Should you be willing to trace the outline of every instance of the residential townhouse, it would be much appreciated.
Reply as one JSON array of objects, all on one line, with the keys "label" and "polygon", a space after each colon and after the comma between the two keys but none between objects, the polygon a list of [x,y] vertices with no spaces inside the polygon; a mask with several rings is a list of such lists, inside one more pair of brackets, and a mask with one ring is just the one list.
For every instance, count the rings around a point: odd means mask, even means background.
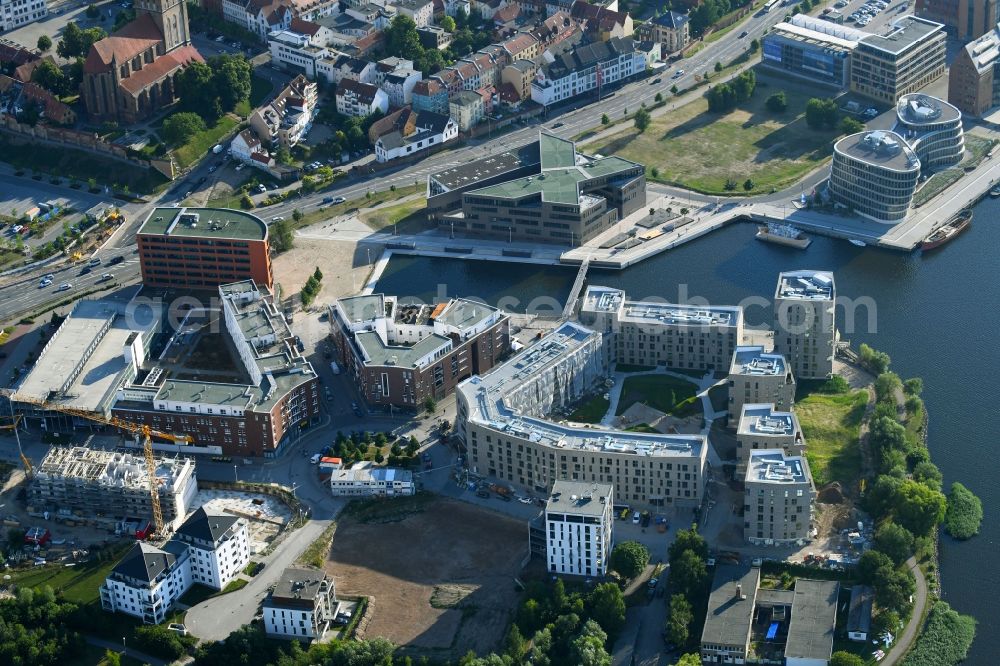
[{"label": "residential townhouse", "polygon": [[662,14],[653,18],[636,28],[636,36],[642,39],[648,39],[658,43],[661,47],[663,56],[679,52],[686,48],[690,42],[689,18],[687,14],[668,10]]},{"label": "residential townhouse", "polygon": [[334,620],[338,606],[334,581],[321,570],[291,567],[282,572],[281,576],[262,604],[262,619],[265,633],[270,636],[300,639],[322,639]]},{"label": "residential townhouse", "polygon": [[374,80],[369,82],[381,87],[385,79],[386,75],[399,71],[414,71],[414,65],[413,60],[392,56],[381,59],[374,64]]},{"label": "residential townhouse", "polygon": [[378,110],[384,114],[388,111],[389,105],[387,93],[376,86],[344,78],[338,85],[336,93],[336,105],[338,113],[348,116],[366,117]]},{"label": "residential townhouse", "polygon": [[428,111],[434,113],[447,115],[449,111],[448,91],[444,84],[437,78],[419,80],[415,85],[411,97],[413,109],[417,111]]},{"label": "residential townhouse", "polygon": [[375,63],[362,58],[342,54],[335,57],[328,70],[329,80],[338,85],[343,81],[348,80],[360,83],[372,85],[376,85],[376,70]]},{"label": "residential townhouse", "polygon": [[245,164],[264,170],[268,170],[274,166],[275,161],[254,131],[248,128],[242,131],[234,138],[230,144],[229,152],[233,159]]},{"label": "residential townhouse", "polygon": [[458,125],[459,131],[466,132],[480,123],[488,114],[488,94],[477,91],[463,90],[449,99],[449,113]]},{"label": "residential townhouse", "polygon": [[532,99],[542,105],[549,106],[602,87],[611,86],[646,71],[646,57],[636,46],[632,38],[615,38],[602,42],[596,42],[576,47],[559,55],[552,62],[541,65],[532,84]]},{"label": "residential townhouse", "polygon": [[502,47],[508,53],[508,63],[515,62],[520,59],[533,60],[541,54],[541,43],[536,36],[528,32],[523,32],[503,42]]},{"label": "residential townhouse", "polygon": [[427,49],[431,49],[444,50],[453,42],[453,35],[437,25],[429,25],[418,28],[417,31],[422,46]]},{"label": "residential townhouse", "polygon": [[501,75],[501,83],[511,85],[516,91],[521,101],[531,99],[531,95],[532,83],[537,72],[538,66],[534,61],[526,59],[519,59],[503,68]]},{"label": "residential townhouse", "polygon": [[570,10],[570,15],[585,24],[585,30],[588,36],[599,41],[607,41],[614,38],[624,38],[632,36],[634,28],[632,19],[628,12],[614,11],[605,6],[591,4],[582,0],[576,0]]},{"label": "residential townhouse", "polygon": [[424,111],[419,113],[411,112],[415,117],[411,130],[406,132],[395,129],[379,135],[374,142],[376,158],[379,162],[385,162],[402,157],[407,157],[435,147],[457,138],[459,133],[458,125],[453,119],[446,115]]},{"label": "residential townhouse", "polygon": [[433,24],[433,4],[432,0],[391,0],[393,6],[400,15],[406,16],[413,20],[418,28],[427,26]]},{"label": "residential townhouse", "polygon": [[412,99],[412,92],[417,82],[421,80],[422,76],[420,72],[409,70],[399,70],[386,75],[380,87],[387,94],[389,107],[400,107],[411,103]]}]

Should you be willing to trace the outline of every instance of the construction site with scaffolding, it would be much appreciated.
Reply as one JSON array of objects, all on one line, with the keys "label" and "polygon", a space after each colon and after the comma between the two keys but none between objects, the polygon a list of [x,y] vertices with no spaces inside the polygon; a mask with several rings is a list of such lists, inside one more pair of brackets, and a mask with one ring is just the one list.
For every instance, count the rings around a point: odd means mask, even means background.
[{"label": "construction site with scaffolding", "polygon": [[190,508],[197,490],[195,463],[190,459],[154,457],[154,478],[151,484],[147,463],[142,455],[80,447],[52,447],[36,470],[27,490],[28,514],[71,525],[87,525],[122,532],[129,531],[134,523],[146,524],[155,519],[151,488],[156,487],[165,530],[172,531],[182,523]]}]

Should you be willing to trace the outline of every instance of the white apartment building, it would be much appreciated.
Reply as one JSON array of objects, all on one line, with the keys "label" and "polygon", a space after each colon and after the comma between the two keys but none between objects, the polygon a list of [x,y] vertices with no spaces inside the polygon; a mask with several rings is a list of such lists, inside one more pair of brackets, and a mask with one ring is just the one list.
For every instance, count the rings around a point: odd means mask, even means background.
[{"label": "white apartment building", "polygon": [[337,605],[334,581],[321,570],[291,567],[284,570],[279,581],[262,604],[264,631],[270,636],[283,638],[310,639],[322,639],[335,617]]},{"label": "white apartment building", "polygon": [[609,484],[586,483],[566,481],[555,481],[545,509],[546,555],[547,570],[552,574],[603,577],[607,572],[610,553],[613,548],[613,487]]},{"label": "white apartment building", "polygon": [[428,0],[393,0],[392,5],[399,14],[409,17],[416,23],[417,28],[425,27],[431,25],[433,21],[434,2]]},{"label": "white apartment building", "polygon": [[422,73],[411,70],[398,70],[384,75],[380,88],[387,94],[389,107],[401,107],[411,103],[414,86],[422,79]]},{"label": "white apartment building", "polygon": [[258,136],[267,140],[273,148],[282,147],[291,148],[298,144],[311,128],[317,104],[317,84],[308,80],[304,75],[298,75],[272,101],[255,109],[248,119],[248,123]]},{"label": "white apartment building", "polygon": [[774,299],[774,329],[775,352],[783,354],[797,378],[827,378],[833,371],[834,346],[836,339],[835,316],[835,304],[836,298],[834,276],[830,271],[800,270],[780,273]]},{"label": "white apartment building", "polygon": [[209,512],[201,507],[189,517],[162,549],[139,541],[114,568],[100,589],[102,608],[108,611],[129,614],[148,624],[158,624],[165,619],[173,603],[195,583],[222,590],[249,562],[249,541],[246,521],[234,516]]},{"label": "white apartment building", "polygon": [[803,456],[806,444],[797,417],[793,411],[778,411],[773,404],[745,404],[742,408],[737,428],[737,462],[736,479],[740,478],[747,467],[751,454],[758,450],[781,450],[791,456]]},{"label": "white apartment building", "polygon": [[0,0],[0,31],[7,31],[43,18],[48,15],[46,0]]},{"label": "white apartment building", "polygon": [[606,87],[646,71],[646,55],[636,49],[632,38],[615,37],[605,42],[593,42],[564,53],[543,65],[538,71],[530,92],[532,100],[544,106],[549,106],[594,90],[599,86]]},{"label": "white apartment building", "polygon": [[358,496],[362,497],[375,496],[407,496],[415,494],[415,487],[412,473],[407,470],[388,468],[374,468],[367,467],[333,471],[330,480],[331,493],[335,496]]},{"label": "white apartment building", "polygon": [[776,409],[789,412],[793,407],[796,387],[794,376],[784,357],[779,354],[765,353],[763,346],[740,346],[735,349],[728,379],[728,407],[730,428],[736,426],[745,404],[764,403],[773,403]]},{"label": "white apartment building", "polygon": [[366,117],[378,110],[384,113],[388,111],[389,105],[388,96],[385,91],[375,86],[344,78],[338,85],[336,93],[336,106],[339,114],[349,116]]},{"label": "white apartment building", "polygon": [[783,451],[752,451],[745,478],[744,513],[744,526],[745,540],[754,545],[769,545],[785,546],[794,544],[808,538],[811,526],[812,508],[816,493],[807,460],[804,456],[787,456]]},{"label": "white apartment building", "polygon": [[375,143],[375,154],[378,162],[385,162],[402,157],[407,157],[438,146],[458,137],[459,131],[457,123],[450,117],[422,110],[417,116],[414,133],[405,136],[398,130],[390,132],[379,137]]},{"label": "white apartment building", "polygon": [[286,30],[269,32],[268,42],[272,63],[288,71],[301,72],[310,80],[316,80],[319,75],[329,82],[333,82],[327,75],[330,69],[330,64],[322,65],[320,61],[329,60],[333,57],[334,53],[324,46],[316,43],[315,39],[310,35]]}]

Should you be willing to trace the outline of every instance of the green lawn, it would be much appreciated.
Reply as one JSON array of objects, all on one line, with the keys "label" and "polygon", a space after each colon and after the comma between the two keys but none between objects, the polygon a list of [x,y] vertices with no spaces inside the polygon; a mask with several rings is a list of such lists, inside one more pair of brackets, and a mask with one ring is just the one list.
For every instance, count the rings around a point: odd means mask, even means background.
[{"label": "green lawn", "polygon": [[382,230],[395,226],[396,232],[401,233],[416,233],[425,229],[426,216],[424,212],[426,201],[422,198],[418,198],[366,212],[361,215],[361,221],[376,230]]},{"label": "green lawn", "polygon": [[184,144],[175,148],[173,154],[179,168],[185,169],[209,152],[213,146],[232,131],[240,122],[237,117],[228,114],[221,117],[214,126],[198,133]]},{"label": "green lawn", "polygon": [[49,565],[20,570],[11,571],[11,582],[19,586],[34,587],[50,586],[56,593],[61,593],[66,600],[83,605],[99,602],[99,589],[115,564],[122,558],[128,548],[124,547],[111,552],[112,556],[101,562],[91,561],[70,567],[60,565]]},{"label": "green lawn", "polygon": [[868,398],[867,391],[859,390],[851,393],[839,394],[825,394],[813,393],[797,401],[795,408],[806,442],[806,454],[817,488],[838,480],[846,489],[852,487],[860,475],[861,457],[858,442],[861,424]]},{"label": "green lawn", "polygon": [[581,423],[599,423],[608,410],[611,402],[602,395],[597,395],[579,405],[569,416],[569,420]]},{"label": "green lawn", "polygon": [[626,378],[624,383],[616,414],[620,415],[635,403],[640,402],[665,413],[680,417],[690,416],[701,412],[701,401],[696,397],[697,385],[688,381],[668,375],[642,375]]},{"label": "green lawn", "polygon": [[[768,192],[773,188],[780,189],[797,181],[805,174],[831,158],[833,141],[839,134],[835,131],[818,131],[807,127],[804,117],[805,104],[814,93],[755,69],[758,80],[757,89],[750,100],[733,111],[721,114],[709,113],[707,100],[702,97],[667,114],[655,116],[645,133],[639,133],[631,122],[622,123],[619,131],[611,136],[583,146],[585,152],[620,156],[646,165],[648,179],[677,184],[701,192],[721,195],[746,193],[742,186],[748,178],[755,182],[750,194]],[[767,96],[784,89],[789,107],[784,113],[774,114],[764,107]],[[737,191],[726,190],[725,185],[730,178],[738,184]],[[653,179],[650,171],[655,166],[659,175]]]},{"label": "green lawn", "polygon": [[249,99],[250,106],[253,108],[259,107],[272,91],[272,85],[270,81],[254,73],[251,77],[251,89]]}]

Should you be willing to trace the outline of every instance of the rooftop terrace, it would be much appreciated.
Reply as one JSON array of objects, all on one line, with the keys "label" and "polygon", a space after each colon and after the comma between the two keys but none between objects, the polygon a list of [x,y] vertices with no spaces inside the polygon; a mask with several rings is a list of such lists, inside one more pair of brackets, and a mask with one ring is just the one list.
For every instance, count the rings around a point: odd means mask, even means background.
[{"label": "rooftop terrace", "polygon": [[897,118],[908,126],[928,124],[934,124],[959,121],[961,117],[961,113],[957,108],[942,100],[919,93],[911,93],[901,97],[897,104]]},{"label": "rooftop terrace", "polygon": [[232,209],[214,208],[188,208],[158,207],[151,212],[138,231],[139,234],[162,235],[188,237],[221,238],[239,240],[263,240],[267,238],[267,226],[261,219],[252,214]]}]

